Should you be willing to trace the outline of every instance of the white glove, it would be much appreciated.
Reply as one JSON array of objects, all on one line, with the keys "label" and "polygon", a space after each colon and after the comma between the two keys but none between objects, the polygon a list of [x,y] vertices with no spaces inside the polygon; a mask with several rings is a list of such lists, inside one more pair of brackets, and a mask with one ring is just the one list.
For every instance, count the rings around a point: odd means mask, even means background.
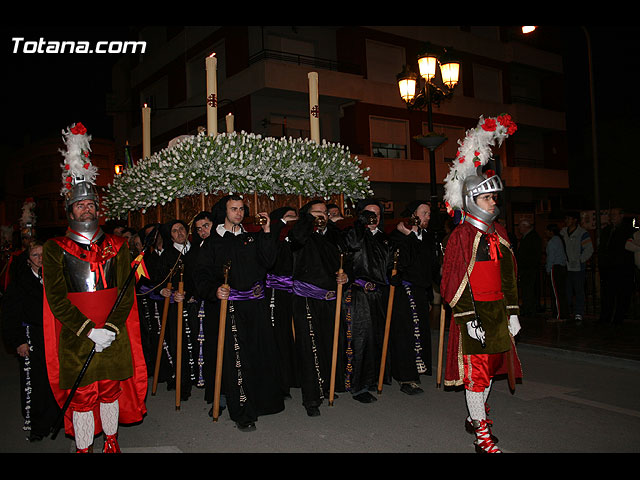
[{"label": "white glove", "polygon": [[108,348],[115,339],[116,335],[115,333],[107,329],[101,328],[93,328],[87,336],[95,343],[95,348],[97,353],[98,353]]},{"label": "white glove", "polygon": [[509,317],[508,324],[508,328],[512,336],[516,336],[521,329],[521,326],[517,315],[512,315]]},{"label": "white glove", "polygon": [[470,337],[484,344],[485,342],[485,332],[475,319],[474,320],[466,323],[468,333]]}]

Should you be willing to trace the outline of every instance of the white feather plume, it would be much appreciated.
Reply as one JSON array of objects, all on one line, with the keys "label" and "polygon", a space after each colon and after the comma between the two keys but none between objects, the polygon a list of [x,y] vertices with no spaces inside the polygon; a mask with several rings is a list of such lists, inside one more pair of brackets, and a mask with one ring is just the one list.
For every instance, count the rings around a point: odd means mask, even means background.
[{"label": "white feather plume", "polygon": [[23,204],[22,209],[22,214],[20,220],[20,226],[23,228],[30,224],[30,225],[34,225],[36,222],[35,208],[36,202],[31,198],[27,198]]},{"label": "white feather plume", "polygon": [[[512,121],[510,115],[500,115],[502,116],[485,118],[480,116],[477,126],[466,131],[465,138],[458,140],[459,149],[456,156],[451,165],[450,170],[444,180],[445,193],[444,197],[447,207],[455,210],[463,208],[463,200],[462,189],[465,178],[470,175],[476,175],[479,167],[485,166],[493,157],[492,146],[500,147],[503,141],[518,128]],[[487,122],[487,129],[482,127]],[[492,127],[495,122],[495,128]]]},{"label": "white feather plume", "polygon": [[[64,196],[69,189],[68,184],[72,186],[79,182],[85,181],[95,185],[95,180],[98,173],[98,168],[92,164],[89,155],[91,151],[90,144],[91,136],[86,133],[86,129],[80,124],[75,124],[62,131],[63,139],[66,146],[66,151],[60,149],[65,161],[61,164],[62,170],[61,176],[63,185],[60,192]],[[73,130],[84,132],[82,133],[74,133]]]}]

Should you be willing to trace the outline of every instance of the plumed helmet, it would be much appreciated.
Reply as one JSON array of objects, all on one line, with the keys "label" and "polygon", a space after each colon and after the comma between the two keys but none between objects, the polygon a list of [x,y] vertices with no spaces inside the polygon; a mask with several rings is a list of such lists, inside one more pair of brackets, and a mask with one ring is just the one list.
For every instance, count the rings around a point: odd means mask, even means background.
[{"label": "plumed helmet", "polygon": [[463,197],[463,207],[466,213],[470,213],[473,217],[468,217],[467,221],[474,222],[473,216],[490,225],[500,213],[500,209],[496,206],[493,214],[477,206],[476,200],[479,195],[499,192],[503,190],[503,185],[500,178],[496,174],[487,178],[479,175],[471,175],[466,177],[463,183],[462,193]]},{"label": "plumed helmet", "polygon": [[492,172],[482,173],[492,159],[492,147],[501,145],[505,139],[517,131],[517,127],[508,114],[503,114],[496,117],[485,118],[481,116],[476,127],[468,130],[463,139],[458,140],[459,147],[456,157],[452,162],[449,172],[444,180],[445,191],[444,200],[451,215],[457,210],[463,210],[471,215],[467,217],[465,221],[471,220],[471,216],[477,217],[480,221],[491,223],[499,213],[499,209],[495,208],[497,213],[491,214],[478,207],[476,201],[477,195],[502,191],[503,187],[501,179]]},{"label": "plumed helmet", "polygon": [[[99,206],[99,196],[95,187],[95,179],[97,175],[97,167],[92,165],[89,157],[91,149],[89,145],[91,138],[86,129],[80,122],[62,131],[64,142],[67,149],[59,151],[63,154],[64,160],[62,167],[62,177],[63,185],[61,192],[65,202],[67,216],[70,228],[76,236],[75,240],[85,243],[87,238],[96,238],[99,230],[98,210]],[[78,221],[71,217],[73,203],[84,200],[92,200],[96,206],[96,218],[89,221]]]}]

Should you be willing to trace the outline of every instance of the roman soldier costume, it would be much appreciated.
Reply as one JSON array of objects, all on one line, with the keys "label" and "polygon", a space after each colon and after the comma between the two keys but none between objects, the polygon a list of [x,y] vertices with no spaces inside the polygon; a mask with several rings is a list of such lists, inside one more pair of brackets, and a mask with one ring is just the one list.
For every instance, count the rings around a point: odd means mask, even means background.
[{"label": "roman soldier costume", "polygon": [[494,376],[510,371],[513,378],[522,378],[522,373],[513,338],[519,330],[516,264],[506,231],[496,220],[500,209],[486,210],[477,203],[479,197],[486,194],[492,195],[503,190],[502,181],[491,171],[481,172],[491,157],[490,145],[500,142],[516,130],[508,115],[495,118],[480,119],[478,126],[468,132],[449,174],[445,180],[445,199],[450,210],[459,209],[464,212],[462,223],[454,228],[447,243],[442,269],[441,296],[452,308],[444,383],[448,386],[464,385],[469,416],[465,422],[466,430],[476,435],[476,452],[499,453],[497,439],[491,432],[491,423],[487,418],[487,400]]},{"label": "roman soldier costume", "polygon": [[[65,236],[51,239],[43,246],[43,281],[44,289],[43,322],[49,380],[58,404],[63,405],[92,350],[96,351],[65,414],[65,432],[75,437],[78,452],[92,452],[94,435],[105,432],[105,452],[120,452],[116,438],[118,423],[135,423],[141,421],[146,411],[144,400],[147,388],[147,372],[140,341],[139,321],[133,285],[129,287],[122,300],[110,315],[120,289],[129,275],[131,262],[128,246],[123,238],[104,233],[99,226],[97,214],[99,199],[93,183],[97,170],[88,160],[90,139],[81,123],[63,132],[67,148],[63,173],[63,190],[69,223],[69,227]],[[74,203],[91,200],[95,205],[96,215],[90,220],[79,219],[72,213]]]}]

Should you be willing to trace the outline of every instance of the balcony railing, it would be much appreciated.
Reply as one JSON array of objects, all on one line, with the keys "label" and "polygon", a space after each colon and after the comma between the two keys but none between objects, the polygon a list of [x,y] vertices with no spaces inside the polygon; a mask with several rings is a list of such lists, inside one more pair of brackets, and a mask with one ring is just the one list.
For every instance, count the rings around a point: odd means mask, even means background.
[{"label": "balcony railing", "polygon": [[332,60],[309,56],[272,50],[264,49],[252,55],[249,59],[249,65],[265,60],[275,60],[327,70],[358,75],[362,75],[362,69],[359,65],[343,62],[339,62]]}]

